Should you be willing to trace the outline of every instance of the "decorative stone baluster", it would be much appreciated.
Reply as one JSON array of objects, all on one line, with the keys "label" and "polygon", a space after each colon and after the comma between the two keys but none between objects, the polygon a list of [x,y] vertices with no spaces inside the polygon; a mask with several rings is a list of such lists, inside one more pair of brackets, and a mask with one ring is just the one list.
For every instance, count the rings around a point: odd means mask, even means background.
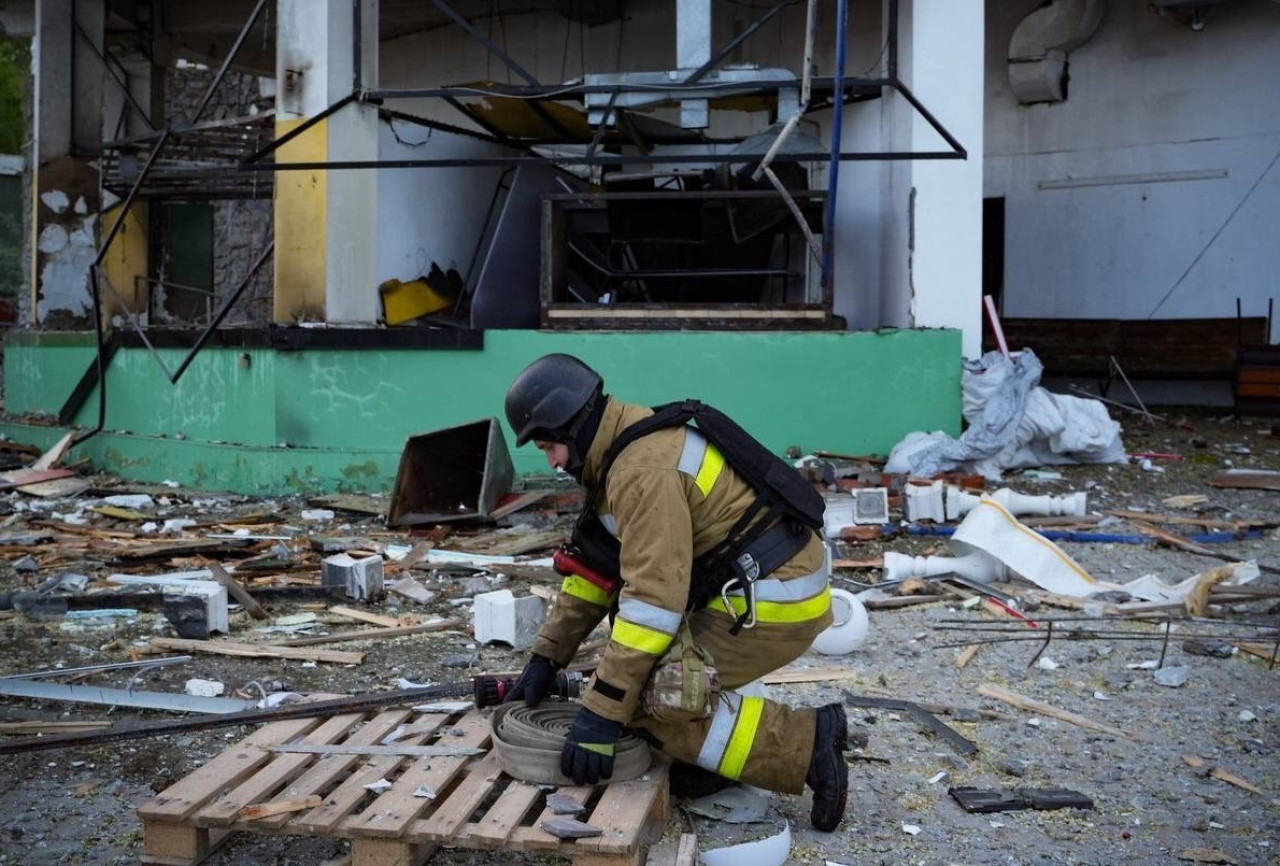
[{"label": "decorative stone baluster", "polygon": [[1056,516],[1070,515],[1083,517],[1087,508],[1087,494],[1081,491],[1060,496],[1050,495],[1030,495],[1018,493],[1008,488],[1002,488],[990,494],[975,495],[955,486],[948,486],[945,499],[946,520],[955,520],[969,513],[984,496],[993,500],[1015,515]]}]

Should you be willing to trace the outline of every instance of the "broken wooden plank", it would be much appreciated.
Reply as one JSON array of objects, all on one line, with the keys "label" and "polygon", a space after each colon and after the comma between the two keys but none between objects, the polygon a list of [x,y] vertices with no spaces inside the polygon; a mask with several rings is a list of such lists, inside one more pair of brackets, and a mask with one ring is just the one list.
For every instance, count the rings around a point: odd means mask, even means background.
[{"label": "broken wooden plank", "polygon": [[118,552],[111,560],[111,564],[124,566],[144,563],[159,559],[195,556],[211,557],[221,555],[231,556],[245,554],[246,548],[254,543],[247,540],[240,541],[227,539],[195,539],[174,543],[165,543],[152,546],[134,548]]},{"label": "broken wooden plank", "polygon": [[982,644],[974,643],[964,648],[956,657],[953,662],[954,666],[958,669],[963,669],[971,662],[981,648]]},{"label": "broken wooden plank", "polygon": [[490,512],[490,519],[499,520],[533,504],[555,492],[550,490],[534,490],[515,495],[507,501],[501,503]]},{"label": "broken wooden plank", "polygon": [[862,602],[866,610],[887,610],[935,603],[948,600],[949,596],[941,594],[927,594],[923,595],[909,595],[878,599],[867,599]]},{"label": "broken wooden plank", "polygon": [[22,485],[16,488],[21,493],[47,499],[53,499],[77,496],[88,490],[91,485],[89,481],[78,477],[68,477]]},{"label": "broken wooden plank", "polygon": [[1238,488],[1276,490],[1280,490],[1280,471],[1241,469],[1231,469],[1216,475],[1208,481],[1211,486],[1222,488]]},{"label": "broken wooden plank", "polygon": [[48,470],[57,466],[65,456],[72,444],[74,433],[68,432],[43,454],[33,462],[30,468],[34,470]]},{"label": "broken wooden plank", "polygon": [[277,658],[306,661],[327,662],[342,664],[362,664],[365,654],[360,652],[345,652],[329,650],[316,650],[299,647],[231,642],[156,637],[151,640],[151,648],[193,652],[202,652],[219,655],[258,658]]},{"label": "broken wooden plank", "polygon": [[1017,694],[996,685],[987,683],[979,686],[978,693],[1004,702],[1021,709],[1064,721],[1077,726],[1125,739],[1137,739],[1134,735],[1120,729],[1053,706],[1044,702]]},{"label": "broken wooden plank", "polygon": [[1278,646],[1274,643],[1269,644],[1257,642],[1240,642],[1235,644],[1239,650],[1246,653],[1257,657],[1274,664],[1277,660],[1276,650]]},{"label": "broken wooden plank", "polygon": [[801,683],[857,679],[860,675],[857,671],[846,668],[825,667],[827,668],[797,669],[789,669],[785,668],[764,676],[760,680],[767,684]]},{"label": "broken wooden plank", "polygon": [[310,795],[309,797],[266,803],[252,804],[244,807],[236,815],[236,820],[249,821],[258,820],[281,814],[296,812],[308,809],[319,807],[323,801],[321,795]]},{"label": "broken wooden plank", "polygon": [[380,639],[440,631],[460,627],[463,621],[456,619],[448,619],[416,625],[382,629],[373,629],[336,633],[328,635],[296,639],[279,645],[286,647],[301,647],[348,641]]},{"label": "broken wooden plank", "polygon": [[363,494],[334,494],[308,498],[308,504],[314,507],[324,508],[380,516],[385,515],[389,504],[387,498]]},{"label": "broken wooden plank", "polygon": [[[1234,774],[1213,765],[1208,771],[1208,775],[1232,785],[1260,795],[1267,796],[1264,791],[1252,783]],[[1210,766],[1207,762],[1197,756],[1187,755],[1182,759],[1193,768],[1199,770]]]},{"label": "broken wooden plank", "polygon": [[0,474],[0,490],[7,490],[17,488],[25,485],[71,477],[76,474],[71,470],[65,469],[50,469],[40,470],[28,468],[7,471]]},{"label": "broken wooden plank", "polygon": [[868,569],[879,569],[884,567],[884,561],[882,556],[874,556],[876,557],[856,558],[840,558],[833,561],[832,568],[837,570]]},{"label": "broken wooden plank", "polygon": [[259,603],[238,580],[233,577],[217,562],[210,560],[205,563],[215,580],[226,588],[231,596],[246,609],[252,618],[260,620],[268,618],[268,614]]},{"label": "broken wooden plank", "polygon": [[388,628],[401,628],[414,624],[405,619],[340,605],[328,608],[328,613],[339,616]]},{"label": "broken wooden plank", "polygon": [[1238,532],[1253,528],[1265,528],[1276,524],[1271,521],[1252,521],[1246,520],[1226,521],[1180,515],[1165,514],[1123,510],[1108,510],[1106,514],[1126,520],[1136,520],[1151,523],[1159,523],[1171,525],[1185,525],[1202,527],[1206,529]]}]

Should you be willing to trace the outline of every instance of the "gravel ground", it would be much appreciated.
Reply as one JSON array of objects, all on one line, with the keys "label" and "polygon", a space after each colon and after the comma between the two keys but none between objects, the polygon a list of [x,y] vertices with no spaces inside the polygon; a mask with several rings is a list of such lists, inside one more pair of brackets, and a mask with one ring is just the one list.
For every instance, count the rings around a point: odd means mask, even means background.
[{"label": "gravel ground", "polygon": [[[845,701],[853,730],[867,736],[868,746],[851,754],[848,820],[838,832],[826,835],[808,829],[808,797],[771,797],[762,823],[737,825],[675,811],[665,838],[694,831],[702,850],[773,835],[788,821],[793,833],[789,862],[824,864],[1092,864],[1196,862],[1259,864],[1280,862],[1280,670],[1243,653],[1223,658],[1192,654],[1184,647],[1187,633],[1263,633],[1279,619],[1273,599],[1212,609],[1213,623],[1177,620],[1167,643],[1166,667],[1189,666],[1189,677],[1181,687],[1160,686],[1151,668],[1165,646],[1160,625],[1112,620],[1090,626],[1141,638],[1053,639],[1033,664],[1040,643],[1008,642],[985,645],[965,668],[955,667],[957,633],[940,628],[946,619],[994,623],[990,616],[946,602],[872,612],[868,644],[851,656],[835,659],[808,654],[799,665],[852,670],[853,678],[773,687],[773,696],[798,705]],[[106,864],[139,862],[142,830],[134,808],[249,732],[230,728],[106,745],[0,756],[0,864]],[[1202,494],[1208,501],[1180,514],[1280,524],[1280,505],[1273,491],[1214,489],[1207,480],[1225,467],[1280,469],[1280,444],[1268,421],[1187,413],[1181,426],[1123,418],[1127,450],[1175,453],[1186,459],[1156,462],[1165,472],[1144,471],[1140,466],[1065,467],[1062,481],[1037,482],[1011,474],[1008,485],[1029,494],[1088,489],[1090,510],[1135,509],[1171,513],[1161,501],[1173,495]],[[295,690],[345,693],[390,688],[401,676],[416,682],[457,680],[474,671],[518,668],[521,658],[502,646],[476,647],[463,629],[394,640],[333,645],[367,653],[364,664],[350,667],[205,656],[141,675],[138,689],[179,692],[189,677],[215,679],[231,686],[276,681]],[[16,616],[0,620],[0,674],[122,661],[153,634],[170,633],[164,619],[146,613],[131,622],[90,629]],[[1180,550],[1142,545],[1063,542],[1063,547],[1096,578],[1121,582],[1149,573],[1177,581],[1222,563]],[[343,841],[240,835],[209,858],[210,865],[340,863],[347,851]],[[994,789],[1063,787],[1093,799],[1095,809],[966,814],[947,793],[958,784]],[[301,502],[258,502],[169,491],[171,516],[270,510],[312,535],[366,535],[381,532],[376,519],[344,516],[320,527],[300,521]],[[0,698],[0,721],[170,718],[162,714]],[[418,572],[439,597],[424,609],[390,600],[374,610],[419,616],[466,614],[452,603],[492,582]],[[979,748],[967,758],[905,711],[855,706],[854,697],[869,695],[940,705],[938,717]],[[97,576],[116,570],[89,551],[35,573],[13,570],[23,551],[10,545],[0,566],[0,589],[29,587],[66,569]],[[983,684],[996,685],[1127,733],[1121,737],[1022,710],[978,693]],[[1280,533],[1267,529],[1261,537],[1211,545],[1214,551],[1280,568]],[[842,551],[855,558],[887,551],[946,552],[943,539],[903,536]],[[540,863],[536,857],[445,849],[434,863]],[[35,517],[20,494],[2,494],[7,532],[24,528]],[[244,613],[234,613],[233,640],[266,639]],[[837,584],[874,579],[877,570],[841,571]],[[1212,766],[1257,787],[1257,793],[1206,773]],[[91,679],[101,685],[124,686],[128,672]],[[1277,575],[1265,570],[1256,586],[1280,587]],[[1103,531],[1132,534],[1128,525],[1107,520]],[[518,576],[508,585],[521,594],[531,581]],[[1070,612],[1043,608],[1035,616],[1068,616]],[[352,627],[334,617],[325,624],[335,631]],[[1185,755],[1203,759],[1203,769],[1189,767]],[[302,609],[277,605],[273,617]],[[73,511],[75,503],[57,502],[59,512]],[[380,541],[409,541],[402,533]]]}]

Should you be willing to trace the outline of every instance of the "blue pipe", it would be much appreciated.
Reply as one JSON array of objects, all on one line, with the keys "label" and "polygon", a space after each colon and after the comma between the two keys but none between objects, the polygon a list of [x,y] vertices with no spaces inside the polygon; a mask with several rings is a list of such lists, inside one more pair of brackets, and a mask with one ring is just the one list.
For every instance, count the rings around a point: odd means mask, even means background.
[{"label": "blue pipe", "polygon": [[832,124],[827,199],[824,219],[820,286],[824,294],[824,302],[828,292],[834,293],[832,282],[833,248],[836,210],[836,192],[838,183],[842,137],[845,69],[849,20],[848,0],[838,0],[835,69],[833,80],[833,103],[831,120]]},{"label": "blue pipe", "polygon": [[[1131,535],[1063,530],[1037,530],[1038,534],[1052,541],[1068,541],[1098,543],[1111,543],[1145,545],[1156,540],[1147,535]],[[1196,543],[1226,543],[1239,540],[1261,539],[1262,535],[1261,530],[1252,530],[1242,535],[1230,532],[1212,532],[1196,534],[1187,537],[1187,540]],[[955,527],[949,526],[910,524],[905,527],[907,534],[925,536],[951,536],[955,531]]]}]

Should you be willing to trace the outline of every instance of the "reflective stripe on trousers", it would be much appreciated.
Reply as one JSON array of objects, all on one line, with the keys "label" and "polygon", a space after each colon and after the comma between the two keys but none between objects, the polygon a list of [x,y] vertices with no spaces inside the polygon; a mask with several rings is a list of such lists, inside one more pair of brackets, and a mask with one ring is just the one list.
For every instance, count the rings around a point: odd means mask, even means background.
[{"label": "reflective stripe on trousers", "polygon": [[731,779],[738,780],[749,756],[764,708],[764,698],[746,697],[734,692],[723,692],[696,763],[705,769]]}]

